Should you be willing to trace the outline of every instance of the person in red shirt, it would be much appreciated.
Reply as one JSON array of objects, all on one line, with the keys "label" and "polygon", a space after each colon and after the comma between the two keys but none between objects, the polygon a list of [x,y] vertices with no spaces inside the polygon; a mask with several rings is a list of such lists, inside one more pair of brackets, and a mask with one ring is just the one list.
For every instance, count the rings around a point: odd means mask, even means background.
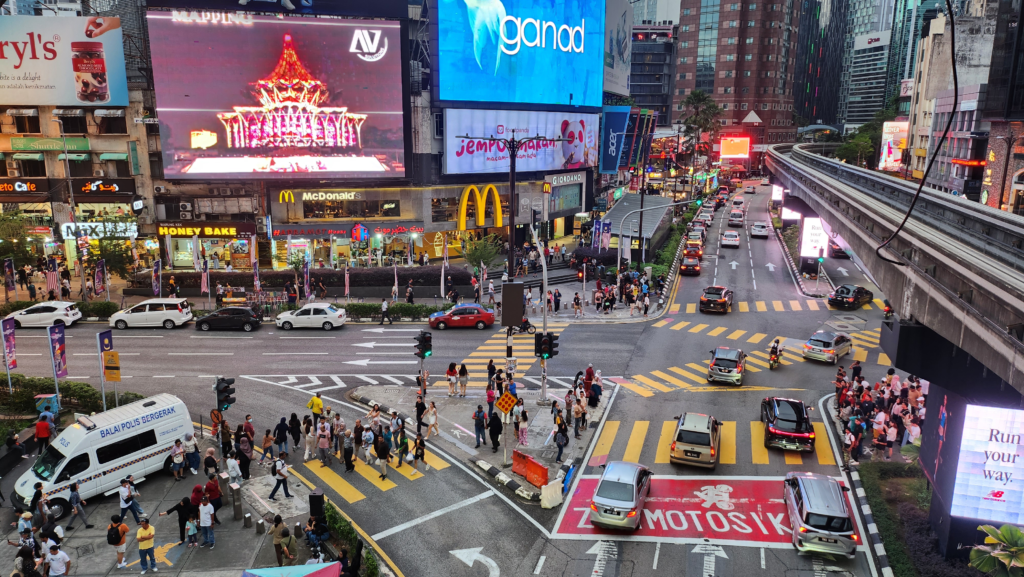
[{"label": "person in red shirt", "polygon": [[209,480],[204,489],[204,493],[208,498],[209,502],[214,508],[214,522],[218,525],[222,523],[216,518],[216,511],[223,507],[222,494],[218,483],[216,474],[212,473],[209,476]]},{"label": "person in red shirt", "polygon": [[35,438],[37,442],[39,454],[41,454],[44,448],[49,444],[52,431],[52,425],[47,421],[45,417],[40,417],[35,426]]}]

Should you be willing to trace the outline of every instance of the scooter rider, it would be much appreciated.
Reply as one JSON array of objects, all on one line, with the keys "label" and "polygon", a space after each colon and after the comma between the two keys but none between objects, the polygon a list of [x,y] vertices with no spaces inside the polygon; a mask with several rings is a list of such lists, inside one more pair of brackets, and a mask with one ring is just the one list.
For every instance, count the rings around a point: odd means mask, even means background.
[{"label": "scooter rider", "polygon": [[779,339],[775,339],[773,343],[770,351],[770,355],[774,357],[778,356],[780,352],[780,343]]}]

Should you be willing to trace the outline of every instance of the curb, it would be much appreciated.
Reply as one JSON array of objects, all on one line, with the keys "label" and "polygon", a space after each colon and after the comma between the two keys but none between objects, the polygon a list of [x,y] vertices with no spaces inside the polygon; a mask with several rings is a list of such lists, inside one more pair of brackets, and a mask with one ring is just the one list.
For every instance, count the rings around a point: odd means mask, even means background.
[{"label": "curb", "polygon": [[[869,559],[872,555],[877,559],[877,566],[882,577],[895,577],[889,565],[886,552],[874,521],[872,512],[867,500],[866,493],[861,483],[859,474],[852,465],[850,472],[843,471],[840,467],[841,473],[846,479],[856,499],[858,507],[870,540]],[[832,440],[838,433],[832,411],[831,400],[836,394],[829,394],[819,400],[819,410],[823,419],[827,416],[829,420],[825,422],[830,441],[830,445],[834,452],[842,452]],[[838,463],[842,464],[842,455],[838,454]],[[864,545],[869,545],[866,541]]]}]

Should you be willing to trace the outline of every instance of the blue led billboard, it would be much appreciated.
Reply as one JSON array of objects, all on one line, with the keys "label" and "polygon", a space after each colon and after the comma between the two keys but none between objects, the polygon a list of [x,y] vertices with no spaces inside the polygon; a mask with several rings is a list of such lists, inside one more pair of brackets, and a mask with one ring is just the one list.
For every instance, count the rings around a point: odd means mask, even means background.
[{"label": "blue led billboard", "polygon": [[603,63],[603,44],[605,4],[602,0],[438,0],[437,31],[439,59],[439,100],[600,107],[602,103]]}]

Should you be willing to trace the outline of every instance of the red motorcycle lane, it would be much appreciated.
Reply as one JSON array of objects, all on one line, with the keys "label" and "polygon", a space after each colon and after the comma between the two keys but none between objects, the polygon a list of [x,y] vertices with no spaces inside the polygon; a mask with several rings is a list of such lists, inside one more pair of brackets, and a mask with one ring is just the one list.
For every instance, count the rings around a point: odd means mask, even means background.
[{"label": "red motorcycle lane", "polygon": [[[760,480],[705,477],[701,478],[659,478],[655,477],[641,517],[640,529],[629,534],[644,537],[685,539],[708,539],[770,543],[791,543],[791,530],[783,494],[782,479]],[[622,531],[605,530],[591,525],[589,519],[591,501],[600,479],[591,477],[581,479],[568,505],[568,509],[558,529],[558,533],[580,535],[622,535]]]}]

